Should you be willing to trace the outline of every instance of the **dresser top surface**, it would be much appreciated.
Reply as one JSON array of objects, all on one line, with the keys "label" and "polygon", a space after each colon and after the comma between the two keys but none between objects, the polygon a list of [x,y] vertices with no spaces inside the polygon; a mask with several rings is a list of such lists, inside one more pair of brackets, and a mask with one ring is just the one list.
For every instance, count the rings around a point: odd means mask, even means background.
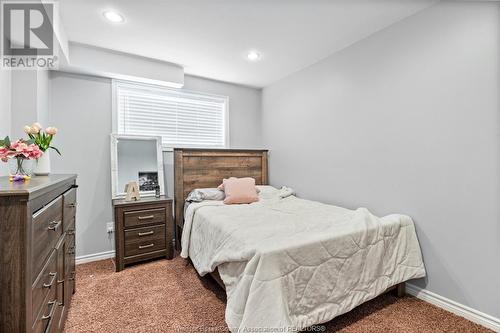
[{"label": "dresser top surface", "polygon": [[47,176],[33,176],[30,180],[23,182],[11,182],[8,177],[0,177],[0,197],[15,196],[30,196],[35,193],[51,187],[57,187],[58,185],[73,181],[76,179],[77,175],[73,174],[51,174]]}]

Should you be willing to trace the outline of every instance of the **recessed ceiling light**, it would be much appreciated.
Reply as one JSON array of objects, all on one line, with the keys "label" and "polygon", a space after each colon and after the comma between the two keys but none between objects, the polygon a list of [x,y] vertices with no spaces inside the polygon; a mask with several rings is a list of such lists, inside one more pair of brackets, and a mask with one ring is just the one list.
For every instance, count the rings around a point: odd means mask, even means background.
[{"label": "recessed ceiling light", "polygon": [[256,51],[250,51],[247,55],[247,59],[250,61],[257,61],[261,59],[261,54]]},{"label": "recessed ceiling light", "polygon": [[114,11],[105,11],[103,14],[104,17],[109,21],[113,23],[120,23],[124,22],[124,17],[118,13]]}]

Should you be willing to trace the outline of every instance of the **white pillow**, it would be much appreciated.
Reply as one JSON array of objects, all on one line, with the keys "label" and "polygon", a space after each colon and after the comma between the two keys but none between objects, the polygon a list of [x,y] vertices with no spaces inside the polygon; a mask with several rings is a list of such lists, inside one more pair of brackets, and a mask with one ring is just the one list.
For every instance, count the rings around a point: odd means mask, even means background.
[{"label": "white pillow", "polygon": [[259,191],[260,189],[259,197],[263,199],[267,199],[278,198],[283,199],[289,196],[294,195],[295,195],[295,191],[291,188],[284,186],[280,189],[278,189],[272,186],[268,185],[260,185],[256,186]]},{"label": "white pillow", "polygon": [[279,191],[279,196],[281,199],[285,198],[289,196],[295,195],[295,193],[294,189],[290,188],[286,186],[282,186],[282,187]]},{"label": "white pillow", "polygon": [[195,189],[189,193],[189,194],[186,199],[187,202],[201,202],[205,200],[224,200],[225,196],[225,195],[224,191],[222,191],[216,188],[203,188],[199,189]]}]

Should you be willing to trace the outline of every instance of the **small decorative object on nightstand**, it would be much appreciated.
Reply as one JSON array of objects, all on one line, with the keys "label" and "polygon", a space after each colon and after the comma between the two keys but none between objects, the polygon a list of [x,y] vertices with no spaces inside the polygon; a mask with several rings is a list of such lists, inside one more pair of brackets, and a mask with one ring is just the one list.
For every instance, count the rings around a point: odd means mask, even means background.
[{"label": "small decorative object on nightstand", "polygon": [[173,255],[172,243],[174,230],[172,212],[172,199],[161,196],[160,198],[152,197],[145,197],[138,201],[126,201],[122,199],[117,199],[113,200],[115,223],[115,242],[116,250],[115,263],[117,272],[123,270],[126,265],[146,260],[163,257],[168,259],[172,259]]},{"label": "small decorative object on nightstand", "polygon": [[125,196],[125,201],[136,201],[140,199],[140,196],[138,186],[136,182],[130,182],[126,184],[125,191],[126,195]]}]

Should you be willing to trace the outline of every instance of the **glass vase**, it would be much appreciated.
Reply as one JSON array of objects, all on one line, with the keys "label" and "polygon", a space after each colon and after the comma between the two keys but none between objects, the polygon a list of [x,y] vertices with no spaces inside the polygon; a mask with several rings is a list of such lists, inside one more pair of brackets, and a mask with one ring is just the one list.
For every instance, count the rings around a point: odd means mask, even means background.
[{"label": "glass vase", "polygon": [[21,157],[14,157],[16,158],[11,158],[8,163],[9,165],[9,171],[11,176],[26,176],[31,177],[36,166],[36,160],[23,158]]}]

